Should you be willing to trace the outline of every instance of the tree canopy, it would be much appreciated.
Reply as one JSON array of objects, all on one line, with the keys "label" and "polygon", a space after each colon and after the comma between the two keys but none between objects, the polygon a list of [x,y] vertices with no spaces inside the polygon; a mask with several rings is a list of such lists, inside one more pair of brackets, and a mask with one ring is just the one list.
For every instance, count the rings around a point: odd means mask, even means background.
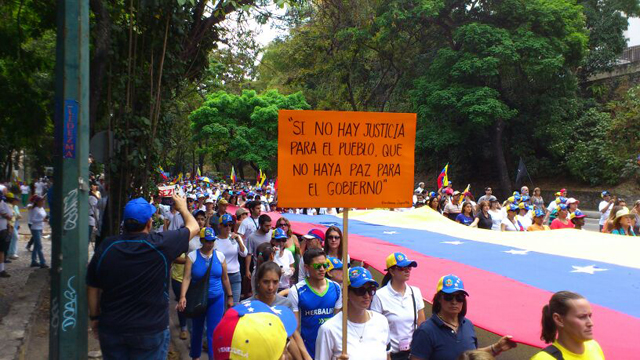
[{"label": "tree canopy", "polygon": [[310,106],[300,92],[290,95],[282,95],[276,90],[271,90],[259,95],[254,90],[244,90],[241,95],[230,94],[224,91],[220,91],[208,96],[202,107],[194,111],[189,117],[194,134],[193,140],[202,144],[201,151],[210,155],[214,163],[226,162],[234,164],[239,171],[240,177],[244,177],[243,168],[245,164],[249,165],[255,170],[263,169],[268,172],[276,170],[278,129],[277,124],[279,110],[310,110]]}]

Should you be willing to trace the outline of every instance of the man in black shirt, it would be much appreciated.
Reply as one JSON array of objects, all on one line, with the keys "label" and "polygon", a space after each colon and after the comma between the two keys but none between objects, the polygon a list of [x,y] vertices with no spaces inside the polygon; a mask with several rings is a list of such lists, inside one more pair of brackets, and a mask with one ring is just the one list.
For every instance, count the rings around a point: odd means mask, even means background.
[{"label": "man in black shirt", "polygon": [[89,264],[87,276],[89,310],[92,332],[99,337],[102,353],[105,359],[166,359],[170,340],[168,307],[169,299],[169,276],[171,263],[181,254],[187,252],[189,240],[199,232],[199,226],[188,210],[185,198],[173,195],[175,207],[185,220],[185,227],[177,230],[154,233],[150,233],[152,226],[152,216],[156,211],[155,207],[142,198],[131,200],[124,208],[124,234],[105,239],[96,250]]}]

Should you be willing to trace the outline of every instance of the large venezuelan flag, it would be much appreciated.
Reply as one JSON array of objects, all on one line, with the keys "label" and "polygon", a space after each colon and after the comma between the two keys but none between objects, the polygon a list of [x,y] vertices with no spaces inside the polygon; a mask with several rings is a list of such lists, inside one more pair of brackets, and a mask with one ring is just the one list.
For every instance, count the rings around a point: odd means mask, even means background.
[{"label": "large venezuelan flag", "polygon": [[[380,271],[385,270],[385,259],[391,252],[402,251],[420,265],[412,275],[412,284],[419,286],[427,301],[431,300],[439,277],[451,273],[461,276],[470,295],[469,318],[479,327],[497,334],[510,334],[520,343],[540,347],[544,345],[539,339],[541,309],[555,291],[570,290],[584,295],[591,303],[595,321],[594,334],[604,351],[607,359],[638,359],[640,352],[640,342],[636,340],[640,332],[640,243],[635,238],[568,229],[543,232],[519,233],[504,233],[467,227],[453,222],[426,207],[403,212],[379,210],[350,212],[349,231],[349,253],[352,259],[361,260]],[[312,228],[324,228],[331,225],[341,226],[342,218],[338,216],[313,216],[284,214],[291,222],[296,233],[304,233]],[[270,212],[274,222],[282,215]]]}]

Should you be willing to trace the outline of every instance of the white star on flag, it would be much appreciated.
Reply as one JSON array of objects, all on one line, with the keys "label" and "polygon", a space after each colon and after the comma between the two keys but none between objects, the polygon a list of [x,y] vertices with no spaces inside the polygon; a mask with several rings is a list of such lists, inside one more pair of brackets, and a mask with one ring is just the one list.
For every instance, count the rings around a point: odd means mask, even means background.
[{"label": "white star on flag", "polygon": [[528,255],[526,254],[530,251],[528,250],[522,250],[512,249],[508,251],[502,251],[505,253],[517,255]]},{"label": "white star on flag", "polygon": [[464,242],[458,241],[446,241],[441,243],[447,244],[458,245],[464,244]]},{"label": "white star on flag", "polygon": [[384,234],[392,235],[394,234],[398,234],[398,232],[394,231],[383,231]]},{"label": "white star on flag", "polygon": [[588,266],[572,266],[574,270],[570,271],[573,273],[587,273],[592,275],[596,272],[602,271],[606,271],[609,269],[600,268],[595,265],[590,265]]},{"label": "white star on flag", "polygon": [[282,311],[279,309],[274,308],[276,307],[271,307],[271,309],[275,314],[280,315]]},{"label": "white star on flag", "polygon": [[249,311],[247,312],[253,312],[254,310],[254,308],[253,307],[249,307],[247,310]]}]

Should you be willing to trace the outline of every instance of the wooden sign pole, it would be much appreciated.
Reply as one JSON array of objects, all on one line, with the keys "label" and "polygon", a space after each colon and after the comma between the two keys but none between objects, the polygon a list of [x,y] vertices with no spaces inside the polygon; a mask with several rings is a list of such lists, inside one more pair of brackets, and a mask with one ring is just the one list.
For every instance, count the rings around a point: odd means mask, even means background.
[{"label": "wooden sign pole", "polygon": [[343,243],[342,246],[343,250],[342,254],[343,270],[342,295],[342,313],[343,317],[342,326],[342,355],[347,355],[347,351],[348,309],[348,286],[349,280],[348,273],[349,269],[348,262],[348,222],[349,208],[343,208],[343,235],[342,239]]}]

